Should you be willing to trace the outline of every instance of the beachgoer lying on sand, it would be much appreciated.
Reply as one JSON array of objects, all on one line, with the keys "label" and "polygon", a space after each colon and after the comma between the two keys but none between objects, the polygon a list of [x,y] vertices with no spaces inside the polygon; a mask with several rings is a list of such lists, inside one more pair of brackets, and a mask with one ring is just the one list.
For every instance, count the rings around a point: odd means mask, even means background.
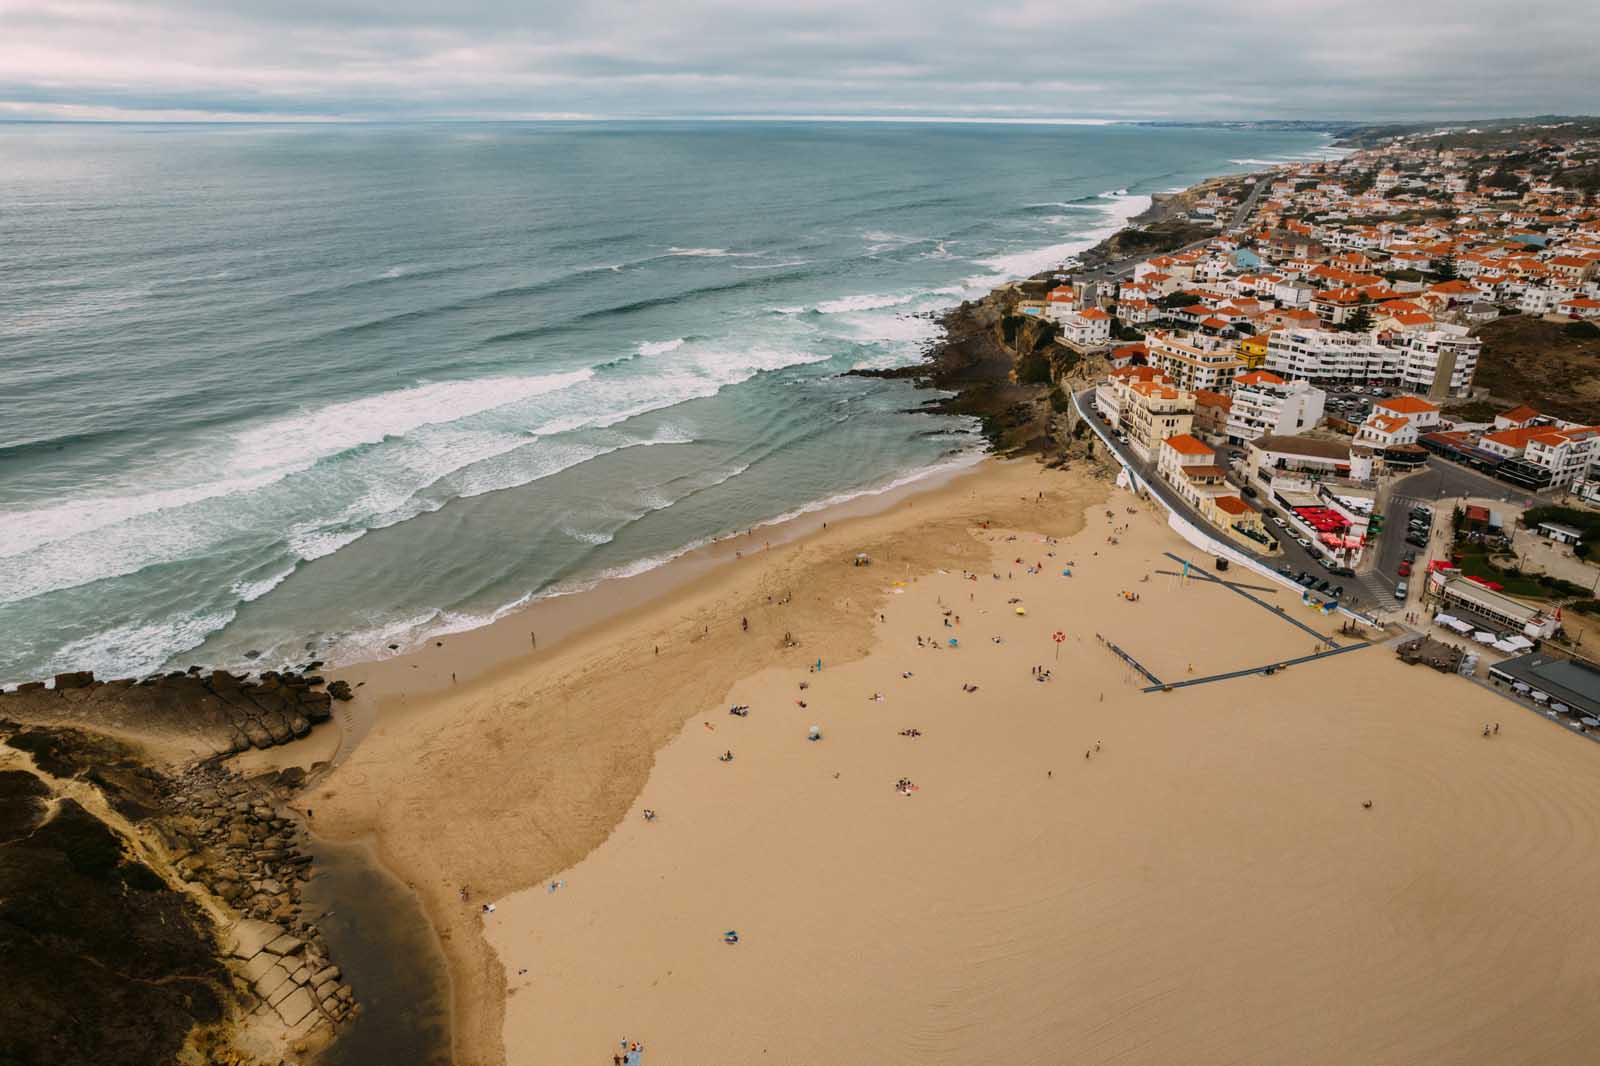
[{"label": "beachgoer lying on sand", "polygon": [[644,809],[643,814],[644,820],[647,822],[651,822],[655,821],[657,816],[655,811],[652,809]]},{"label": "beachgoer lying on sand", "polygon": [[906,671],[901,674],[902,679],[909,679],[913,677],[913,673],[909,671]]},{"label": "beachgoer lying on sand", "polygon": [[738,932],[734,930],[727,930],[723,935],[724,942],[728,944],[737,944],[740,938]]},{"label": "beachgoer lying on sand", "polygon": [[729,708],[730,715],[741,717],[748,717],[750,709],[748,705],[735,705]]},{"label": "beachgoer lying on sand", "polygon": [[870,701],[875,702],[882,702],[884,698],[883,694],[879,692],[874,692],[869,698]]},{"label": "beachgoer lying on sand", "polygon": [[718,760],[724,762],[731,762],[733,759],[733,753],[729,750],[718,756]]}]

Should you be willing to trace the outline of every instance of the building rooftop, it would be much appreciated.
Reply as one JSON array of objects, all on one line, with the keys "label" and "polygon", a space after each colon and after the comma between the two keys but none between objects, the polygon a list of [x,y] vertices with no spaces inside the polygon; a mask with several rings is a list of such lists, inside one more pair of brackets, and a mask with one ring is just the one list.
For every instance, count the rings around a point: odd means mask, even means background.
[{"label": "building rooftop", "polygon": [[1164,443],[1180,454],[1198,456],[1211,456],[1215,454],[1212,448],[1190,434],[1178,434],[1165,439]]},{"label": "building rooftop", "polygon": [[1265,451],[1327,459],[1348,460],[1350,449],[1348,441],[1338,441],[1302,435],[1278,435],[1268,434],[1252,442],[1252,446]]},{"label": "building rooftop", "polygon": [[1534,651],[1497,663],[1491,671],[1521,682],[1550,696],[1552,700],[1589,715],[1600,713],[1600,668],[1583,660],[1570,660],[1556,657],[1542,651]]}]

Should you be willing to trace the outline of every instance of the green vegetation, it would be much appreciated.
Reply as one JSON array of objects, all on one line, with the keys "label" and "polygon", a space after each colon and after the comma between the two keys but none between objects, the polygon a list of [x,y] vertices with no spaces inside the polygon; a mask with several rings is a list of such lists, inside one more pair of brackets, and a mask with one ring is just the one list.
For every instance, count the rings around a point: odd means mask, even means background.
[{"label": "green vegetation", "polygon": [[1354,312],[1344,323],[1342,327],[1346,332],[1366,332],[1372,328],[1373,316],[1370,307],[1362,305],[1356,308]]},{"label": "green vegetation", "polygon": [[1577,584],[1543,574],[1529,575],[1515,567],[1499,568],[1491,561],[1482,545],[1467,542],[1457,541],[1453,551],[1463,574],[1497,583],[1502,586],[1502,591],[1509,595],[1535,599],[1553,599],[1588,595],[1591,590]]}]

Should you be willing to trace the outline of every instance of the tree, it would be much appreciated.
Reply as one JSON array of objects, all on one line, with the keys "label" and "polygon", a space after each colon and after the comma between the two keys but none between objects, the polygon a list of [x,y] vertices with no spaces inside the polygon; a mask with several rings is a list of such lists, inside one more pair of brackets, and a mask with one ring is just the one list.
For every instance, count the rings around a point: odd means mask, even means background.
[{"label": "tree", "polygon": [[1454,256],[1446,256],[1438,262],[1435,272],[1441,281],[1455,280],[1459,275],[1457,263]]},{"label": "tree", "polygon": [[1371,330],[1373,323],[1372,312],[1368,306],[1360,305],[1346,320],[1343,327],[1350,332],[1365,332]]}]

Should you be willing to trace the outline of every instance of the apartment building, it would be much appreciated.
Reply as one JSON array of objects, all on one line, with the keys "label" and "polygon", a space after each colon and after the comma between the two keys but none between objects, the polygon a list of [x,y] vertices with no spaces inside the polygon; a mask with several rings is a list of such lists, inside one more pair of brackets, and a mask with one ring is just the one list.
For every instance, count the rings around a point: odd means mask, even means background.
[{"label": "apartment building", "polygon": [[1197,390],[1224,391],[1230,388],[1233,378],[1243,366],[1235,343],[1208,336],[1183,332],[1154,330],[1145,337],[1149,365],[1159,368],[1167,379],[1178,388],[1189,391]]},{"label": "apartment building", "polygon": [[1434,399],[1441,399],[1468,394],[1474,377],[1482,344],[1480,338],[1467,335],[1464,330],[1441,330],[1437,329],[1393,334],[1388,343],[1400,353],[1399,381],[1401,386]]},{"label": "apartment building", "polygon": [[1347,385],[1396,382],[1400,375],[1400,352],[1377,343],[1374,333],[1346,333],[1291,328],[1275,331],[1269,335],[1266,369],[1286,380],[1302,380],[1333,385]]},{"label": "apartment building", "polygon": [[1258,370],[1240,374],[1235,380],[1227,419],[1226,436],[1231,444],[1245,444],[1264,435],[1294,435],[1316,425],[1323,417],[1327,393],[1303,380],[1290,381],[1270,372]]}]

